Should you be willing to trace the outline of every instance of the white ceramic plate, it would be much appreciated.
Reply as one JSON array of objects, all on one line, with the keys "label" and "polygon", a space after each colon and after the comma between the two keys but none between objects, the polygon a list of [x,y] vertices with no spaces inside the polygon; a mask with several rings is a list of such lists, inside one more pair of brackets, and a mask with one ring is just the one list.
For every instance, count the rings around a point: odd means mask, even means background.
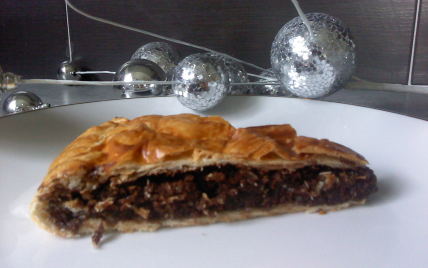
[{"label": "white ceramic plate", "polygon": [[50,163],[68,143],[89,127],[100,124],[116,116],[132,118],[148,114],[174,114],[192,111],[185,108],[174,98],[159,98],[110,101],[55,108],[0,118],[0,267],[216,267],[427,267],[428,256],[428,122],[399,115],[360,107],[316,101],[280,98],[258,97],[229,97],[220,106],[203,115],[219,114],[238,127],[256,125],[291,123],[299,134],[319,138],[327,138],[352,148],[367,158],[378,177],[379,192],[370,198],[367,205],[322,215],[314,214],[293,214],[245,221],[175,229],[165,229],[152,233],[106,234],[100,249],[92,249],[90,236],[77,239],[59,238],[40,229],[31,222],[28,215],[28,206]]}]

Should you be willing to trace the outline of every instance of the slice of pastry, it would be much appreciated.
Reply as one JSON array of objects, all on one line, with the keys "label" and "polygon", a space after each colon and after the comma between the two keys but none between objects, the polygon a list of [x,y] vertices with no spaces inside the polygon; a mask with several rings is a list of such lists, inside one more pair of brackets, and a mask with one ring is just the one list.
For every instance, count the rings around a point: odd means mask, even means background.
[{"label": "slice of pastry", "polygon": [[377,191],[375,174],[366,166],[367,161],[360,155],[348,148],[330,141],[298,136],[290,125],[276,125],[242,128],[236,129],[219,116],[203,117],[190,114],[169,116],[145,116],[134,119],[116,118],[99,126],[90,128],[67,147],[51,165],[47,174],[30,206],[31,217],[41,228],[60,236],[71,237],[94,232],[93,240],[97,244],[103,231],[117,230],[121,232],[152,231],[162,227],[175,227],[206,224],[221,221],[232,221],[291,212],[312,211],[329,211],[345,208],[351,205],[364,203],[368,195]]}]

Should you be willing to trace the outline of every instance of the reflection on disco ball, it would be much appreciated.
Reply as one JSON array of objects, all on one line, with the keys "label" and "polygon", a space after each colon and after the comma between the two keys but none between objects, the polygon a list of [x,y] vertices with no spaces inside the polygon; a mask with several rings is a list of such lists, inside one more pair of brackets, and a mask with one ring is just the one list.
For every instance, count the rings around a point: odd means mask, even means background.
[{"label": "reflection on disco ball", "polygon": [[163,42],[151,42],[141,47],[132,55],[131,59],[144,59],[149,60],[155,63],[161,67],[165,73],[169,81],[171,80],[173,72],[180,59],[180,55],[177,49],[167,43]]},{"label": "reflection on disco ball", "polygon": [[[242,64],[232,59],[220,55],[218,54],[210,53],[208,54],[216,58],[223,63],[229,76],[229,83],[249,83],[248,75],[245,69]],[[229,88],[229,93],[232,95],[247,95],[252,93],[252,89],[251,85],[234,85]]]},{"label": "reflection on disco ball", "polygon": [[214,107],[224,99],[228,91],[229,85],[229,80],[228,73],[224,65],[218,58],[208,54],[194,54],[187,57],[180,62],[176,68],[172,79],[180,84],[174,84],[173,87],[174,92],[181,103],[188,108],[198,111],[202,111],[210,109]]},{"label": "reflection on disco ball", "polygon": [[313,37],[299,16],[286,24],[278,33],[273,42],[271,52],[271,63],[274,72],[283,86],[292,93],[298,97],[311,98],[320,98],[331,94],[342,88],[351,77],[355,70],[356,58],[356,49],[355,44],[349,30],[343,24],[340,20],[325,14],[318,13],[306,14],[313,32]]},{"label": "reflection on disco ball", "polygon": [[[290,97],[293,95],[282,86],[280,85],[272,85],[266,84],[268,85],[258,85],[254,86],[254,90],[256,95],[261,95],[280,96]],[[260,78],[259,82],[260,81],[270,82],[273,83],[279,83],[274,73],[273,72],[272,68],[269,69],[264,71],[259,75],[262,77],[267,78],[265,79]],[[268,79],[271,81],[266,81]]]}]

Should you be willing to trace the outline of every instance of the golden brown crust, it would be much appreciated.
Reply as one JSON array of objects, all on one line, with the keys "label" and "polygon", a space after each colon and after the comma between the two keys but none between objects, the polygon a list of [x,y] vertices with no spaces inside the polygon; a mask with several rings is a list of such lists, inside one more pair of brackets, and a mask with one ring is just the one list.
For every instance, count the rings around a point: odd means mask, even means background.
[{"label": "golden brown crust", "polygon": [[92,127],[81,135],[65,149],[51,165],[47,175],[43,182],[44,187],[48,185],[55,179],[66,180],[61,183],[65,185],[71,184],[75,185],[72,180],[77,179],[84,173],[95,170],[104,174],[118,174],[133,167],[138,174],[157,172],[172,169],[177,165],[202,166],[206,164],[230,162],[248,165],[254,164],[265,165],[275,164],[286,165],[293,163],[315,161],[322,159],[334,160],[338,163],[342,160],[350,161],[356,165],[364,165],[368,162],[360,155],[346,147],[330,141],[304,137],[297,137],[294,129],[289,125],[262,126],[236,129],[226,121],[219,116],[202,117],[191,114],[169,116],[149,115],[130,120],[123,118],[116,118],[99,126]]},{"label": "golden brown crust", "polygon": [[69,145],[52,163],[44,180],[33,200],[30,210],[33,220],[45,229],[63,236],[69,236],[68,232],[57,231],[49,225],[43,204],[38,197],[50,191],[52,186],[59,184],[69,189],[90,190],[112,177],[116,177],[118,183],[128,182],[144,175],[187,170],[209,165],[230,164],[269,168],[286,168],[291,170],[307,165],[322,164],[334,167],[351,167],[367,165],[367,161],[360,155],[345,146],[329,141],[297,136],[295,130],[289,125],[277,125],[242,128],[236,129],[225,120],[218,116],[202,117],[191,114],[169,116],[149,115],[130,120],[123,118],[116,118],[101,125],[90,128]]}]

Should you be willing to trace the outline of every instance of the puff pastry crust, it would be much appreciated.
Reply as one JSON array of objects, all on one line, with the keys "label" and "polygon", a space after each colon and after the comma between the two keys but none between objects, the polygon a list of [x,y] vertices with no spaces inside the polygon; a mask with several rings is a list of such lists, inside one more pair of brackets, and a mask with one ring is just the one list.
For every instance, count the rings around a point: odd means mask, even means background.
[{"label": "puff pastry crust", "polygon": [[[104,213],[101,217],[88,216],[89,211],[95,214],[125,196],[109,199],[105,196],[95,198],[101,187],[111,187],[116,190],[125,185],[137,184],[144,188],[151,182],[160,185],[168,176],[173,177],[177,174],[194,174],[208,167],[215,168],[214,175],[221,171],[226,166],[237,174],[243,170],[263,170],[262,174],[267,174],[272,171],[281,170],[282,174],[290,174],[305,168],[328,167],[316,178],[327,177],[334,170],[348,170],[367,169],[368,162],[359,154],[344,146],[325,139],[320,140],[296,135],[296,131],[289,125],[276,125],[240,128],[235,128],[228,122],[219,116],[201,117],[190,113],[170,116],[150,115],[129,120],[125,118],[116,118],[101,125],[90,128],[69,145],[64,150],[52,163],[30,206],[31,217],[40,227],[54,234],[67,237],[93,232],[102,224],[105,230],[133,231],[138,230],[153,230],[165,226],[182,226],[211,223],[218,221],[230,221],[260,216],[299,211],[334,210],[365,201],[365,197],[357,200],[343,200],[336,204],[302,204],[290,202],[264,207],[248,207],[244,209],[224,210],[216,212],[203,212],[198,216],[178,218],[170,215],[157,216],[151,220],[146,216],[152,211],[133,206],[134,214],[139,216],[117,220],[110,220]],[[367,195],[375,191],[375,176],[369,184],[371,188]],[[211,200],[201,190],[197,198]],[[72,226],[67,225],[68,220],[80,223]],[[358,181],[358,177],[366,175],[354,175],[353,181]],[[325,178],[321,183],[325,186],[327,182]],[[62,217],[54,216],[61,213]],[[334,175],[337,181],[338,175]]]}]

